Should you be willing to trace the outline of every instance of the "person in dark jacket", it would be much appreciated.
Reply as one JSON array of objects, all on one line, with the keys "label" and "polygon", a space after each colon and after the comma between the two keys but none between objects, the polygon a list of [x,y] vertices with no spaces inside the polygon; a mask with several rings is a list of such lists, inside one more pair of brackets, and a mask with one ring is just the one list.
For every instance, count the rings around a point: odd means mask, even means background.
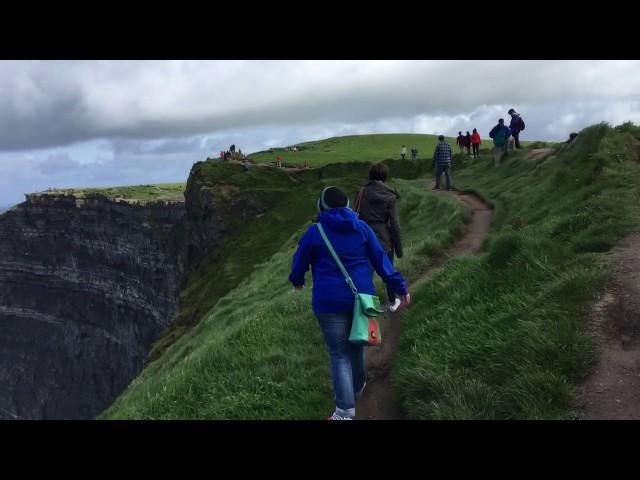
[{"label": "person in dark jacket", "polygon": [[511,117],[511,121],[509,127],[514,140],[516,150],[521,148],[519,139],[519,135],[523,128],[523,122],[520,115],[512,108],[507,112]]},{"label": "person in dark jacket", "polygon": [[461,131],[459,131],[459,134],[456,140],[456,144],[457,144],[460,150],[460,154],[464,152],[464,149],[465,137],[463,136]]},{"label": "person in dark jacket", "polygon": [[[289,280],[297,290],[305,287],[305,275],[311,264],[313,280],[312,306],[324,336],[331,360],[331,373],[336,405],[335,411],[329,420],[352,420],[355,416],[355,403],[366,386],[366,372],[364,358],[364,347],[348,341],[353,316],[354,295],[321,236],[317,224],[313,224],[305,232],[294,255]],[[395,270],[373,230],[350,209],[347,196],[337,187],[328,187],[323,190],[317,203],[319,212],[318,219],[334,249],[344,265],[359,292],[375,295],[376,291],[373,282],[373,268],[385,282],[408,304],[411,300],[405,281],[400,273]]]},{"label": "person in dark jacket", "polygon": [[466,135],[464,140],[466,151],[467,149],[467,155],[471,156],[471,135],[468,130],[466,133]]},{"label": "person in dark jacket", "polygon": [[446,184],[446,189],[451,191],[451,183],[449,171],[452,162],[453,154],[450,145],[445,140],[444,135],[439,135],[439,142],[434,152],[433,165],[436,171],[434,190],[440,190],[440,179],[443,173],[445,174]]},{"label": "person in dark jacket", "polygon": [[508,139],[511,134],[510,128],[504,125],[504,121],[501,117],[498,122],[498,124],[493,127],[488,136],[493,139],[494,145],[494,153],[495,167],[498,167],[500,165],[500,161],[505,149]]},{"label": "person in dark jacket", "polygon": [[[392,264],[394,260],[394,251],[397,258],[402,258],[403,254],[398,217],[396,206],[396,201],[399,197],[398,193],[386,184],[388,176],[388,167],[381,162],[372,166],[369,171],[369,182],[357,193],[353,209],[359,214],[359,218],[367,223],[377,235]],[[401,303],[389,285],[387,291],[391,311],[395,312],[399,307]]]}]

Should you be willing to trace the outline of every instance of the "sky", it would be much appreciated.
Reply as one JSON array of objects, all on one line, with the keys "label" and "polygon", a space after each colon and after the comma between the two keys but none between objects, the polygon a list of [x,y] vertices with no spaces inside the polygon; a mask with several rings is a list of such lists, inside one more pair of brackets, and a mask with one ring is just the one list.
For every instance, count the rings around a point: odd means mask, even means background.
[{"label": "sky", "polygon": [[508,120],[507,109],[514,107],[527,122],[522,140],[561,141],[584,127],[603,121],[615,125],[628,121],[640,124],[640,61],[442,61],[291,61],[104,61],[0,61],[0,210],[24,200],[24,194],[49,188],[90,187],[186,181],[192,165],[234,144],[246,153],[334,136],[373,133],[419,133],[452,135],[476,128],[484,138],[499,117]]}]

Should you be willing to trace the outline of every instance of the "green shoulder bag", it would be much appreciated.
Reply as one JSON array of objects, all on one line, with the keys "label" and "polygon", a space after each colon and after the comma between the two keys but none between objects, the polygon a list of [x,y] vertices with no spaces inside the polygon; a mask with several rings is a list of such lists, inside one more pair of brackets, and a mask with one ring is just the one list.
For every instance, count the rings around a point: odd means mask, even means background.
[{"label": "green shoulder bag", "polygon": [[354,295],[354,303],[352,324],[349,339],[350,342],[360,345],[369,346],[373,346],[380,345],[382,340],[378,319],[383,313],[378,296],[358,292],[354,283],[348,273],[328,239],[321,224],[317,223],[318,229],[325,243],[331,254],[341,271],[347,284],[350,288]]}]

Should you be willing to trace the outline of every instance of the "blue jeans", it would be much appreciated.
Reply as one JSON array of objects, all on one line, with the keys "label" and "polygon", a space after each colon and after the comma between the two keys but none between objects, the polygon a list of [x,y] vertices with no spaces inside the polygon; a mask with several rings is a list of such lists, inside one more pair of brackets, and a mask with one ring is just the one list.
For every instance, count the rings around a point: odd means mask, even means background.
[{"label": "blue jeans", "polygon": [[366,381],[366,374],[364,354],[364,347],[356,345],[348,341],[352,322],[352,312],[347,313],[316,313],[320,327],[323,333],[331,361],[331,373],[336,405],[338,413],[355,417],[355,403],[364,388]]},{"label": "blue jeans", "polygon": [[438,189],[440,188],[440,179],[443,173],[445,174],[446,182],[446,189],[449,190],[451,186],[450,184],[449,165],[438,165],[437,164],[436,169],[435,188]]}]

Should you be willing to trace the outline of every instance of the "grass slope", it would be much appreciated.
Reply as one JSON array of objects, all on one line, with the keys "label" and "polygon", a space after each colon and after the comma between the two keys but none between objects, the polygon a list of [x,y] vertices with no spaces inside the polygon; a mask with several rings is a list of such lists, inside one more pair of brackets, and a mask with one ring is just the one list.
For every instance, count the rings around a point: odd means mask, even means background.
[{"label": "grass slope", "polygon": [[[275,162],[277,156],[283,157],[285,166],[294,166],[303,165],[306,160],[311,167],[343,162],[363,161],[372,162],[390,159],[400,159],[400,151],[403,144],[407,149],[406,159],[411,159],[411,148],[416,147],[418,151],[418,159],[431,159],[437,142],[437,135],[419,134],[399,134],[382,134],[360,135],[336,137],[323,140],[296,144],[298,151],[289,151],[285,148],[275,148],[251,154],[250,158],[257,163]],[[487,139],[483,141],[482,148],[490,148],[490,141],[487,134]],[[446,137],[450,145],[455,148],[456,138]],[[523,141],[523,146],[528,145],[532,142]],[[544,144],[537,142],[540,147]]]},{"label": "grass slope", "polygon": [[[226,282],[230,273],[213,259],[202,275],[194,277],[183,298],[202,305],[202,320],[191,330],[184,334],[142,373],[102,418],[205,419],[234,419],[324,418],[333,407],[327,355],[310,306],[311,277],[308,273],[308,287],[302,292],[295,292],[287,281],[292,256],[299,238],[310,224],[317,194],[323,185],[337,184],[354,196],[366,170],[366,165],[344,164],[324,170],[323,179],[305,172],[306,182],[296,183],[281,179],[283,198],[260,221],[243,231],[243,244],[232,241],[222,249],[228,257],[224,264],[245,272],[242,276],[234,273],[236,285],[225,293],[216,292],[216,272],[223,271]],[[438,196],[426,191],[422,180],[395,179],[395,184],[402,196],[399,206],[405,241],[405,257],[401,260],[410,278],[429,263],[437,252],[455,239],[469,213],[451,199]],[[255,253],[251,243],[268,243],[269,247]],[[264,175],[258,169],[252,169],[252,175]],[[391,168],[402,172],[401,165]]]},{"label": "grass slope", "polygon": [[[602,254],[639,223],[638,128],[627,124],[614,129],[601,125],[584,130],[573,144],[559,145],[552,155],[542,158],[511,157],[497,170],[488,151],[479,161],[457,158],[453,173],[456,187],[475,191],[496,206],[495,222],[483,256],[455,258],[431,281],[422,283],[413,294],[415,304],[404,313],[404,329],[393,374],[394,392],[407,418],[571,418],[572,385],[588,371],[593,361],[593,346],[586,332],[587,310],[606,278]],[[183,293],[181,309],[199,319],[193,328],[177,335],[101,418],[109,419],[128,418],[231,418],[254,419],[323,418],[332,408],[328,359],[310,307],[310,289],[295,293],[285,281],[297,240],[309,224],[316,194],[323,185],[337,184],[353,195],[366,172],[366,164],[343,163],[316,170],[291,173],[254,168],[243,176],[220,169],[240,167],[211,162],[200,181],[213,187],[228,180],[241,182],[242,189],[254,189],[274,204],[263,218],[238,226],[238,233],[204,262]],[[419,162],[389,162],[402,197],[399,204],[406,254],[397,265],[412,280],[460,233],[469,214],[454,200],[428,192],[416,174],[430,173],[429,161]],[[366,138],[344,137],[317,152],[316,163],[394,157],[403,141],[411,149],[411,142],[390,134],[375,148],[364,150]],[[418,145],[422,156],[432,148]]]},{"label": "grass slope", "polygon": [[415,303],[404,315],[405,330],[400,344],[394,376],[394,388],[406,416],[419,419],[572,419],[571,404],[573,386],[591,368],[594,357],[592,343],[586,329],[590,304],[601,289],[605,275],[602,254],[639,222],[640,174],[637,162],[640,129],[625,126],[614,129],[601,125],[584,130],[573,144],[559,146],[553,154],[544,158],[528,159],[521,155],[509,159],[497,170],[488,157],[475,162],[468,160],[456,168],[455,179],[458,188],[476,191],[496,205],[495,220],[485,256],[455,259],[432,281],[424,284],[414,293]]}]

